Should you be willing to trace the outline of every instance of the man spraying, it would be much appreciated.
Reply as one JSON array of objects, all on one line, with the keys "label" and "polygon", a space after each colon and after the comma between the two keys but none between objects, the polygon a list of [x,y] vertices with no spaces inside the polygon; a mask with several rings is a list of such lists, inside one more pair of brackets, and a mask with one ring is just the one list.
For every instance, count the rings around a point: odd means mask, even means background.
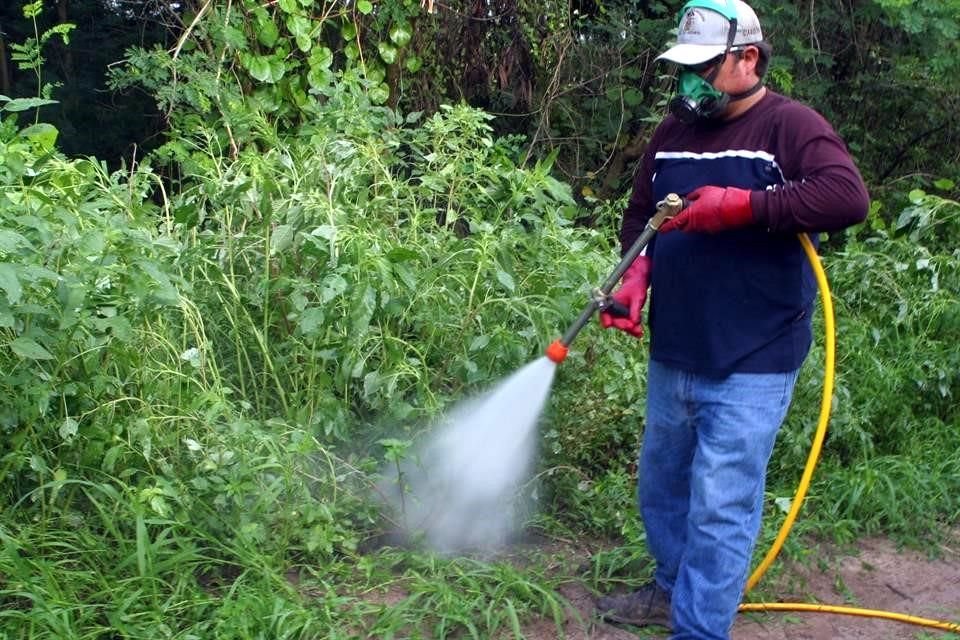
[{"label": "man spraying", "polygon": [[658,57],[679,66],[678,93],[645,151],[623,219],[620,242],[629,248],[654,211],[655,204],[670,193],[684,194],[690,205],[666,224],[626,272],[613,298],[631,311],[626,318],[601,312],[600,323],[642,337],[641,312],[650,290],[650,349],[646,424],[639,459],[638,499],[649,547],[656,564],[653,581],[632,594],[599,598],[597,612],[609,621],[639,625],[656,624],[672,628],[672,639],[727,639],[743,592],[762,513],[766,468],[800,368],[812,342],[811,314],[817,286],[796,233],[838,230],[865,220],[870,197],[842,140],[817,112],[762,85],[772,49],[765,41],[756,13],[741,0],[692,0],[681,10],[677,43]]}]

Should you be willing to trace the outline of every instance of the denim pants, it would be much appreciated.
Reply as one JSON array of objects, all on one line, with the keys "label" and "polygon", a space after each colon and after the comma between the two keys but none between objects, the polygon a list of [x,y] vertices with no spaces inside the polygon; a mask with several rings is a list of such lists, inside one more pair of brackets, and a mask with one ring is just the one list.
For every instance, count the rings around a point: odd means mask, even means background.
[{"label": "denim pants", "polygon": [[776,373],[736,373],[721,379],[683,372],[650,360],[646,422],[639,462],[638,499],[650,551],[656,562],[655,581],[672,596],[673,640],[727,640],[742,595],[762,514],[766,470],[778,430],[787,411],[798,372]]}]

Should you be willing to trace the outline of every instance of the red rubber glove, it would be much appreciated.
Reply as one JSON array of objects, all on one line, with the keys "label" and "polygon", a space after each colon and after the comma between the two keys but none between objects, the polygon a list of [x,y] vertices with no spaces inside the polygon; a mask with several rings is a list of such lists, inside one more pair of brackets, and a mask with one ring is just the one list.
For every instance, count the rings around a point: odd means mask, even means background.
[{"label": "red rubber glove", "polygon": [[629,308],[629,317],[616,317],[605,311],[601,311],[599,318],[600,324],[605,328],[615,328],[623,331],[638,338],[642,337],[643,331],[641,320],[641,310],[646,300],[651,268],[651,259],[646,256],[639,256],[623,275],[620,288],[611,295],[613,299]]},{"label": "red rubber glove", "polygon": [[724,188],[713,186],[702,186],[686,196],[690,204],[675,217],[661,225],[659,229],[661,233],[676,230],[695,232],[715,233],[726,230],[747,226],[754,223],[749,190],[732,187]]}]

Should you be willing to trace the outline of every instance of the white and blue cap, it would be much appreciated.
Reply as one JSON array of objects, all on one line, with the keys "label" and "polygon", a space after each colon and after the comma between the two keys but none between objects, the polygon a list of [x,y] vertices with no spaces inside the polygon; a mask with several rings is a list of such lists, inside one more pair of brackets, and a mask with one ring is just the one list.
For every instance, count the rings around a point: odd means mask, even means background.
[{"label": "white and blue cap", "polygon": [[[741,0],[692,0],[683,7],[680,15],[676,44],[656,58],[666,60],[682,66],[699,64],[721,55],[730,48],[762,41],[763,37],[758,17],[751,7]],[[735,20],[736,30],[731,41],[731,27]]]}]

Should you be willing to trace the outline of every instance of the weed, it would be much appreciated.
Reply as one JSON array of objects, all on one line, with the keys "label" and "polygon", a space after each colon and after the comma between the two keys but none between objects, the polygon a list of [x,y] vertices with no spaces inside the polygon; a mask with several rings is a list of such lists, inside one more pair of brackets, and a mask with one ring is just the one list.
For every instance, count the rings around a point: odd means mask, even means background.
[{"label": "weed", "polygon": [[[613,231],[576,226],[581,215],[566,185],[553,178],[551,157],[525,169],[519,140],[493,137],[487,115],[461,104],[422,118],[371,105],[365,81],[347,73],[308,105],[312,120],[291,132],[242,94],[185,91],[168,105],[180,109],[168,143],[136,168],[112,174],[94,159],[68,160],[55,151],[56,132],[45,126],[19,128],[9,115],[42,103],[0,98],[0,485],[0,635],[11,638],[184,637],[253,638],[362,637],[520,637],[525,619],[546,616],[561,630],[565,606],[556,589],[564,579],[535,560],[519,566],[489,558],[455,558],[387,548],[365,554],[391,527],[371,497],[382,451],[396,463],[423,427],[453,402],[531,361],[582,306],[589,290],[617,260]],[[865,533],[890,533],[919,544],[960,512],[957,410],[960,322],[955,203],[917,194],[899,229],[851,231],[825,258],[836,295],[840,352],[833,421],[798,533],[850,541]],[[561,372],[543,426],[544,457],[529,490],[541,508],[529,525],[562,537],[597,536],[620,543],[592,557],[579,576],[597,592],[638,585],[652,570],[635,507],[635,458],[644,416],[644,343],[595,328],[584,332]],[[770,468],[768,511],[757,553],[768,545],[806,457],[819,403],[821,346],[808,359]],[[204,117],[203,102],[220,94],[232,116],[227,130]],[[805,548],[791,537],[785,552],[801,558]]]}]

